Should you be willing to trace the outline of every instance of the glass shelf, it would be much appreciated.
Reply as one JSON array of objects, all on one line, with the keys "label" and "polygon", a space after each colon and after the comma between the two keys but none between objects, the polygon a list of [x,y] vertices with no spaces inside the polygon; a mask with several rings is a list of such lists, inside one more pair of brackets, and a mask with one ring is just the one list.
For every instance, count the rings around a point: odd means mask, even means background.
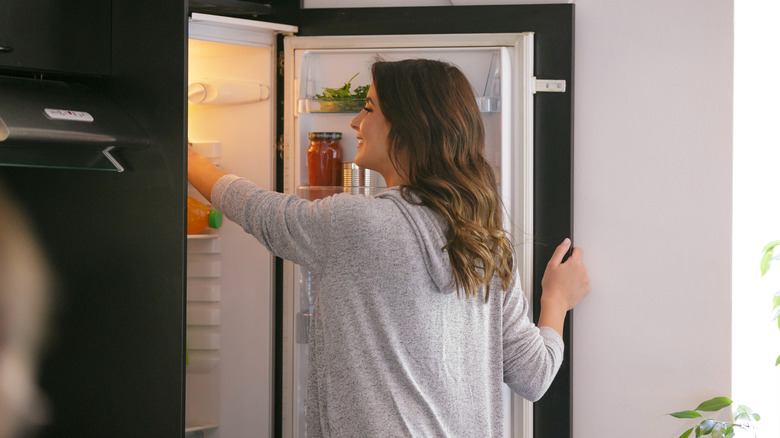
[{"label": "glass shelf", "polygon": [[[314,98],[298,99],[298,114],[317,113],[335,113],[339,114],[348,113],[357,113],[361,111],[365,105],[365,100],[361,99],[323,100]],[[476,99],[481,113],[497,113],[501,111],[501,99],[498,97],[492,97],[478,96]]]},{"label": "glass shelf", "polygon": [[198,426],[185,427],[185,438],[204,438],[210,435],[206,434],[218,430],[218,425],[200,425]]},{"label": "glass shelf", "polygon": [[349,193],[355,195],[360,195],[368,197],[373,196],[387,190],[387,187],[361,186],[299,186],[296,191],[296,195],[301,198],[311,200],[320,199],[340,193]]},{"label": "glass shelf", "polygon": [[66,169],[95,170],[117,172],[123,172],[125,169],[111,153],[114,147],[110,146],[102,150],[87,148],[68,147],[56,148],[37,145],[22,145],[21,147],[7,146],[0,144],[0,166],[17,167],[55,168]]},{"label": "glass shelf", "polygon": [[349,99],[327,100],[322,100],[314,98],[307,99],[300,99],[298,103],[298,113],[359,113],[365,105],[365,99]]}]

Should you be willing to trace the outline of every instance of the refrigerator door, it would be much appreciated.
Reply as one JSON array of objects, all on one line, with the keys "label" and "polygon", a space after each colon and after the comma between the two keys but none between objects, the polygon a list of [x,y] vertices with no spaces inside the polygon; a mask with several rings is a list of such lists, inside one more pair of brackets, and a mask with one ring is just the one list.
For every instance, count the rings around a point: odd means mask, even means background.
[{"label": "refrigerator door", "polygon": [[[208,438],[227,437],[271,436],[273,424],[274,258],[254,238],[232,222],[225,221],[221,228],[188,237],[187,312],[187,338],[188,354],[185,420],[187,436]],[[296,31],[295,27],[193,13],[189,30],[189,72],[188,137],[194,148],[230,172],[240,175],[269,190],[274,190],[276,151],[276,33]],[[191,186],[188,195],[204,200]]]},{"label": "refrigerator door", "polygon": [[[306,193],[308,184],[306,162],[309,132],[342,132],[342,145],[345,162],[355,157],[357,141],[349,123],[362,106],[362,102],[330,102],[317,98],[324,88],[339,88],[349,81],[351,88],[370,84],[370,66],[376,55],[388,60],[411,58],[428,58],[446,61],[457,65],[471,82],[482,111],[486,134],[486,157],[494,167],[508,215],[505,223],[512,224],[513,236],[533,236],[533,98],[534,94],[533,33],[499,33],[495,34],[401,35],[309,37],[289,36],[285,38],[284,183],[286,193]],[[282,437],[304,437],[306,429],[304,407],[307,373],[308,323],[317,292],[316,281],[306,269],[286,262],[284,270],[283,363]],[[531,403],[513,395],[505,386],[505,435],[530,437],[533,433]],[[523,287],[530,299],[533,277],[533,260],[532,245],[522,245],[518,250],[518,262],[522,272]]]}]

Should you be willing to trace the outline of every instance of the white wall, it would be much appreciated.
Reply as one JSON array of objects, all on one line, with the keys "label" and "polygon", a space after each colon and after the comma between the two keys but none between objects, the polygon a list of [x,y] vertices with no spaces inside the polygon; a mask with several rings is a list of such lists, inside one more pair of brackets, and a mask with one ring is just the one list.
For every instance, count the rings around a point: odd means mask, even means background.
[{"label": "white wall", "polygon": [[699,402],[717,395],[731,395],[731,193],[732,137],[733,3],[729,0],[580,0],[576,1],[574,219],[575,239],[584,249],[592,281],[592,294],[574,314],[574,426],[576,438],[627,436],[646,437],[678,436],[689,422],[664,416],[668,412],[695,408]]},{"label": "white wall", "polygon": [[[666,416],[669,412],[696,407],[701,400],[731,392],[731,231],[733,0],[576,0],[575,67],[574,242],[583,248],[592,283],[592,293],[574,313],[574,438],[678,436],[689,423]],[[315,0],[318,7],[339,5],[339,0]],[[416,5],[441,5],[441,1],[416,1]],[[386,6],[398,5],[389,0],[376,3]]]}]

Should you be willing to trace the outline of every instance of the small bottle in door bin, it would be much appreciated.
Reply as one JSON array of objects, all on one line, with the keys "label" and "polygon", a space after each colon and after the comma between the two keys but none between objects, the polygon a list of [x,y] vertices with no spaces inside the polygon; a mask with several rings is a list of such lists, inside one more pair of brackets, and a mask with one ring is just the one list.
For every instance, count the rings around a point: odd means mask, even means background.
[{"label": "small bottle in door bin", "polygon": [[342,132],[309,132],[310,145],[307,151],[307,160],[309,183],[310,186],[341,186],[342,151],[340,140],[342,137]]},{"label": "small bottle in door bin", "polygon": [[223,220],[223,215],[209,206],[191,197],[187,198],[187,233],[188,235],[201,233],[209,228],[213,229],[217,229],[221,227]]}]

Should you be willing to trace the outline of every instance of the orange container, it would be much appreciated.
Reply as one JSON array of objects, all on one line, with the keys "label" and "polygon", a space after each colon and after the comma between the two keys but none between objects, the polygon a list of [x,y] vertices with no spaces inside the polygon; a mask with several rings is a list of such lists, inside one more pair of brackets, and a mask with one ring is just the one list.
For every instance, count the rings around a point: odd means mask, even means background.
[{"label": "orange container", "polygon": [[222,225],[223,219],[223,215],[209,206],[191,197],[187,198],[187,234],[198,234],[208,229],[218,229]]}]

